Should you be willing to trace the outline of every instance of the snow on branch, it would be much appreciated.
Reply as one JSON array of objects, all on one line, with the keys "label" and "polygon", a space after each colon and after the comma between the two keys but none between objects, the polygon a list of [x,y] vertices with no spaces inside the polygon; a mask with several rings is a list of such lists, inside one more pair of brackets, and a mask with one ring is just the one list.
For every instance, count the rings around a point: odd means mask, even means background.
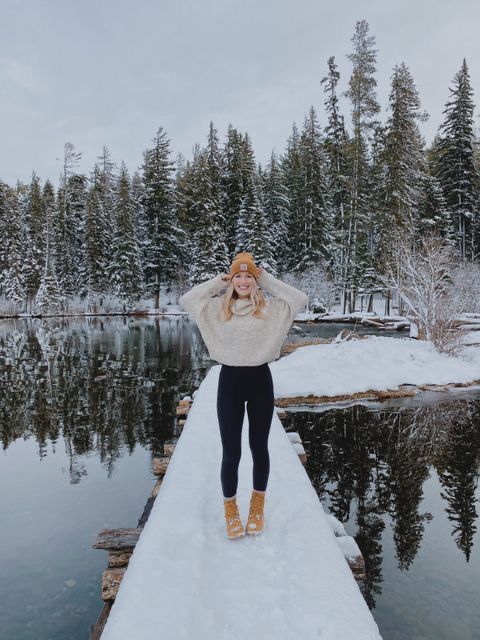
[{"label": "snow on branch", "polygon": [[463,332],[458,322],[459,316],[466,311],[466,297],[456,295],[454,275],[459,267],[458,258],[451,246],[440,236],[432,231],[424,237],[419,242],[409,234],[397,232],[394,241],[395,250],[393,256],[387,264],[385,274],[382,278],[385,285],[393,289],[408,308],[408,317],[418,328],[418,337],[432,342],[438,351],[452,354],[460,348]]}]

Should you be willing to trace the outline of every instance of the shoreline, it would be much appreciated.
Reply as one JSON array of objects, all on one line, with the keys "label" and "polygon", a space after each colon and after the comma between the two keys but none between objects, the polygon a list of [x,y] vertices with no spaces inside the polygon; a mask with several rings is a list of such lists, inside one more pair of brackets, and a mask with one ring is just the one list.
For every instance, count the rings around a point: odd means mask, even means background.
[{"label": "shoreline", "polygon": [[[312,317],[302,318],[296,318],[293,323],[309,323],[313,324],[325,322],[328,323],[335,323],[356,324],[360,323],[382,329],[388,329],[397,331],[409,328],[410,322],[405,317],[397,316],[385,316],[371,315],[359,316],[350,314],[337,316],[328,314],[322,315],[312,314]],[[11,315],[0,315],[0,320],[11,319],[33,319],[56,318],[85,317],[99,317],[138,316],[142,317],[155,316],[172,316],[189,317],[188,313],[180,311],[155,311],[116,311],[97,313],[99,312],[84,312],[37,314],[22,313]],[[308,314],[298,314],[303,316]],[[399,324],[404,326],[399,327]]]},{"label": "shoreline", "polygon": [[428,391],[437,392],[448,392],[453,389],[480,386],[480,379],[466,382],[439,384],[423,384],[417,385],[409,384],[399,385],[399,389],[390,389],[380,390],[370,389],[366,391],[343,394],[332,396],[316,396],[312,395],[306,396],[280,397],[275,397],[275,406],[283,408],[301,405],[320,405],[349,403],[356,400],[367,400],[380,401],[394,398],[413,397]]}]

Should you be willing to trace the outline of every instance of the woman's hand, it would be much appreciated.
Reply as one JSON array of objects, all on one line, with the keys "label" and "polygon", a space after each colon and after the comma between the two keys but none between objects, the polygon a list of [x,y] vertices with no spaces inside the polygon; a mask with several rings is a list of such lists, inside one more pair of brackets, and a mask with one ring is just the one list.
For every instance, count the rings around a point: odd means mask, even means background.
[{"label": "woman's hand", "polygon": [[261,267],[257,267],[257,281],[263,271],[263,268]]}]

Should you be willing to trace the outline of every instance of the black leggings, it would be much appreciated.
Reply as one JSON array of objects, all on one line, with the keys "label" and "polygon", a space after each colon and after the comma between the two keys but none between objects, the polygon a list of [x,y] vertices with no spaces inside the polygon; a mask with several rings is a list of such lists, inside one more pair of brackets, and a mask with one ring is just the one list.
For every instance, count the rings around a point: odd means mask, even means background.
[{"label": "black leggings", "polygon": [[233,366],[222,364],[219,376],[217,399],[217,411],[223,450],[221,469],[221,484],[224,498],[236,495],[238,480],[238,471],[241,455],[241,438],[246,402],[249,425],[249,443],[253,460],[253,488],[260,491],[266,491],[270,467],[268,447],[268,439],[274,407],[273,381],[268,363],[256,366]]}]

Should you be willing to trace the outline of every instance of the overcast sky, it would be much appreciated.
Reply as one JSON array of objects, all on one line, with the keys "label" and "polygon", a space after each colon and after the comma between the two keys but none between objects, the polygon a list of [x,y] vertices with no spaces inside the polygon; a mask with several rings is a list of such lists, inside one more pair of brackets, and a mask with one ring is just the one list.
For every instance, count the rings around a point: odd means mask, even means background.
[{"label": "overcast sky", "polygon": [[[32,171],[57,183],[64,143],[70,140],[83,155],[79,170],[89,173],[104,144],[108,147],[115,162],[125,161],[131,173],[142,164],[142,154],[160,125],[168,132],[174,157],[180,152],[189,159],[195,142],[205,143],[210,120],[214,121],[223,145],[228,124],[250,134],[258,162],[266,163],[273,149],[282,154],[294,120],[300,127],[311,104],[316,107],[321,123],[325,124],[321,78],[325,75],[328,56],[335,56],[341,75],[340,90],[346,90],[351,67],[347,58],[356,21],[366,18],[376,39],[378,96],[385,120],[391,73],[395,64],[404,61],[414,77],[424,108],[431,117],[421,128],[428,144],[442,121],[449,87],[465,56],[469,68],[476,104],[480,104],[480,3],[476,0],[333,0],[197,0],[57,0],[0,0],[0,178],[13,185],[17,179],[30,182]],[[349,104],[343,101],[344,114],[350,124]],[[480,124],[476,108],[476,126]]]}]

